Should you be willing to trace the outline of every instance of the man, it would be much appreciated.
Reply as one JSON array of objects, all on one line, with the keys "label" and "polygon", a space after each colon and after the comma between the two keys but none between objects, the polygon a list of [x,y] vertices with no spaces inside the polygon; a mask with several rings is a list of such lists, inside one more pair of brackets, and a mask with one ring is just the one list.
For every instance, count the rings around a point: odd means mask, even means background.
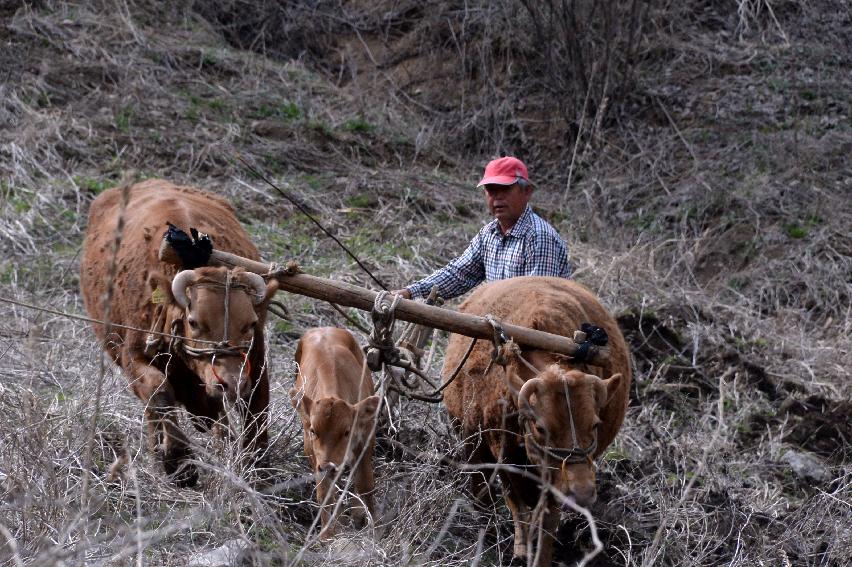
[{"label": "man", "polygon": [[492,281],[527,275],[554,276],[568,278],[571,272],[566,245],[554,228],[532,211],[528,204],[533,191],[525,164],[515,157],[503,157],[489,162],[477,187],[482,187],[488,207],[495,219],[480,230],[463,254],[428,277],[394,292],[407,299],[415,299],[427,296],[433,285],[437,285],[440,297],[449,299],[462,295],[483,281]]}]

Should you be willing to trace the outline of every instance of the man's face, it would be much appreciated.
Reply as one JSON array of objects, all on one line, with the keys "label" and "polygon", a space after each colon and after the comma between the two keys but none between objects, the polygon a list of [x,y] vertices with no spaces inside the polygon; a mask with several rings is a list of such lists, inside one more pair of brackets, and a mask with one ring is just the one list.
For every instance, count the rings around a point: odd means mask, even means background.
[{"label": "man's face", "polygon": [[485,185],[484,190],[487,203],[490,211],[499,222],[504,232],[508,231],[515,223],[523,213],[531,196],[532,186],[524,187],[517,183],[512,185]]}]

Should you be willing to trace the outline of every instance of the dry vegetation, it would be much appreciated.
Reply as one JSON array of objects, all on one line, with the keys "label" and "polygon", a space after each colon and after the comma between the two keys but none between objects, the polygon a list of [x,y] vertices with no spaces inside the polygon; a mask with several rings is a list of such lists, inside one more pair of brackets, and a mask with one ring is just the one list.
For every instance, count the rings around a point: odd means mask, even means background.
[{"label": "dry vegetation", "polygon": [[[539,186],[535,204],[569,241],[577,279],[596,290],[618,316],[634,350],[635,385],[625,426],[600,465],[596,527],[605,546],[594,565],[847,565],[852,559],[852,354],[852,178],[848,158],[852,145],[852,14],[846,2],[777,0],[612,2],[273,2],[269,0],[177,3],[150,0],[5,2],[0,0],[0,475],[0,565],[184,565],[213,560],[210,550],[233,550],[248,565],[398,565],[506,565],[511,555],[511,520],[503,506],[488,514],[473,509],[454,461],[460,454],[440,406],[404,401],[394,431],[383,433],[376,467],[381,517],[375,531],[350,531],[327,546],[306,545],[315,510],[297,422],[288,399],[295,339],[308,326],[346,323],[326,304],[284,295],[292,320],[270,320],[274,443],[263,483],[239,467],[232,447],[197,437],[204,474],[198,489],[180,490],[164,482],[155,458],[143,450],[140,406],[115,368],[104,361],[86,322],[5,302],[9,299],[82,315],[76,268],[88,204],[97,193],[126,177],[162,177],[206,188],[231,198],[266,259],[296,259],[306,271],[370,287],[370,280],[291,206],[244,172],[234,157],[244,156],[297,195],[392,287],[422,276],[462,249],[485,214],[471,186],[488,157],[509,152],[525,157]],[[569,565],[591,547],[589,525],[567,516],[557,557]],[[128,454],[125,477],[107,479],[114,456]],[[439,337],[435,371],[446,337]]]}]

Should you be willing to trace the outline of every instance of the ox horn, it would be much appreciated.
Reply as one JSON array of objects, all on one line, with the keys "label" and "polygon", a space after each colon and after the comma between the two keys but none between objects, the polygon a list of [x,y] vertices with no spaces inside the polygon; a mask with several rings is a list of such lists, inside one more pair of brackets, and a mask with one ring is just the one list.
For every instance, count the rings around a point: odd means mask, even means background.
[{"label": "ox horn", "polygon": [[254,305],[257,305],[261,303],[265,297],[266,293],[266,283],[260,275],[254,273],[246,272],[244,275],[247,279],[250,286],[254,291],[252,299]]},{"label": "ox horn", "polygon": [[177,303],[184,308],[188,307],[189,303],[189,299],[186,294],[187,287],[195,281],[195,274],[194,270],[185,270],[178,273],[175,277],[172,283],[172,293]]},{"label": "ox horn", "polygon": [[532,395],[537,393],[537,391],[542,382],[541,378],[535,377],[524,383],[518,394],[518,403],[519,409],[522,413],[527,407],[531,408],[532,406],[529,400]]}]

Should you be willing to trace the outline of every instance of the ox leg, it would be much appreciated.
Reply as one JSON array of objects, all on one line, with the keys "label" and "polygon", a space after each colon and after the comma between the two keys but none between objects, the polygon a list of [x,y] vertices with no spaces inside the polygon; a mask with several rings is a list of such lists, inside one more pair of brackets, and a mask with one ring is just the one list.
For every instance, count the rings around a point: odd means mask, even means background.
[{"label": "ox leg", "polygon": [[244,428],[242,440],[242,446],[246,454],[250,458],[254,465],[262,468],[266,466],[268,459],[267,453],[268,441],[269,409],[269,389],[268,374],[264,369],[256,386],[250,397],[248,408],[243,417]]},{"label": "ox leg", "polygon": [[[493,511],[494,505],[494,469],[480,469],[472,472],[469,476],[469,486],[472,495],[480,507],[487,512]],[[466,459],[469,464],[474,464],[494,462],[493,456],[481,437],[474,435],[468,435],[464,448]]]},{"label": "ox leg", "polygon": [[534,561],[530,563],[535,567],[549,567],[552,562],[554,536],[558,528],[561,514],[559,505],[554,498],[547,496],[545,502],[540,502],[531,516],[530,541],[538,541],[533,556]]},{"label": "ox leg", "polygon": [[175,413],[176,403],[174,391],[163,373],[148,364],[143,360],[136,360],[124,366],[129,369],[132,377],[131,387],[135,395],[146,404],[145,414],[146,428],[148,435],[147,445],[159,453],[167,475],[179,486],[193,486],[197,483],[198,475],[196,467],[187,461],[194,457],[187,438],[178,425]]},{"label": "ox leg", "polygon": [[530,535],[531,511],[524,501],[523,497],[518,489],[517,482],[524,482],[516,478],[513,479],[511,474],[501,473],[501,479],[503,486],[505,502],[511,513],[515,532],[513,547],[513,556],[526,564],[528,556]]},{"label": "ox leg", "polygon": [[223,437],[223,431],[217,431],[219,422],[223,414],[223,405],[221,401],[212,398],[206,394],[201,387],[200,387],[182,396],[178,392],[178,402],[184,406],[189,414],[192,425],[200,432],[212,432],[215,437],[218,433],[219,437]]}]

